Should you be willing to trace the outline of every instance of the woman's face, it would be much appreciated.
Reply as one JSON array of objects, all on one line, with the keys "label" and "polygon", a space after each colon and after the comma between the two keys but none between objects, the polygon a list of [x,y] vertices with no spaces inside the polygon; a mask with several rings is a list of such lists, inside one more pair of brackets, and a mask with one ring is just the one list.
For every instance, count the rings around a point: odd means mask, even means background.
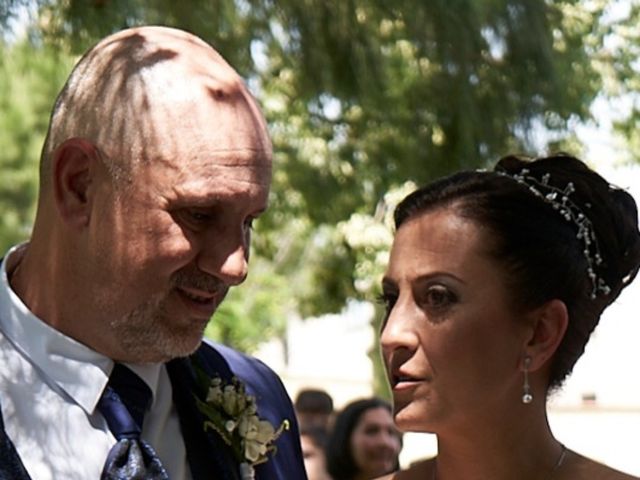
[{"label": "woman's face", "polygon": [[381,331],[381,346],[393,394],[395,420],[400,430],[440,432],[443,427],[464,432],[470,423],[504,417],[509,406],[518,404],[522,392],[523,376],[520,368],[528,335],[527,321],[516,313],[508,302],[509,288],[501,265],[488,255],[490,236],[473,222],[460,216],[451,209],[438,209],[410,219],[398,229],[392,248],[389,265],[382,286],[388,313]]},{"label": "woman's face", "polygon": [[324,451],[320,446],[315,443],[311,435],[302,434],[300,438],[305,468],[309,480],[331,480],[326,470],[326,463]]},{"label": "woman's face", "polygon": [[366,410],[359,419],[351,435],[351,450],[354,461],[360,472],[357,478],[366,479],[376,478],[394,470],[400,450],[400,436],[394,424],[391,413],[385,407],[377,407]]}]

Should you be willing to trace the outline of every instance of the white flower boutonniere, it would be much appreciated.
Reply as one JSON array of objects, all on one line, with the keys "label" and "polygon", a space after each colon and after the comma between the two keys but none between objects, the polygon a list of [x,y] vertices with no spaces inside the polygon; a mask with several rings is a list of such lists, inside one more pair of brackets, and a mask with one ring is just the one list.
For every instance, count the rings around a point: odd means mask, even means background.
[{"label": "white flower boutonniere", "polygon": [[208,418],[203,425],[205,430],[214,429],[232,449],[240,466],[241,479],[250,480],[255,477],[254,466],[267,461],[269,453],[275,453],[277,449],[273,442],[285,431],[289,429],[289,421],[285,419],[277,429],[268,421],[258,417],[255,397],[246,393],[244,384],[235,377],[232,378],[231,383],[225,384],[220,377],[215,377],[210,381],[205,402],[197,398],[198,409]]}]

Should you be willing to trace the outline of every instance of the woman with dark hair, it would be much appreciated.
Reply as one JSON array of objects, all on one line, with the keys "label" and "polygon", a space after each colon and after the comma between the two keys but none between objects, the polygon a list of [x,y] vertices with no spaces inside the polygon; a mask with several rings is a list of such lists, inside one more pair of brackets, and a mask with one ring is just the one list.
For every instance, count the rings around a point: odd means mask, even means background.
[{"label": "woman with dark hair", "polygon": [[327,443],[326,452],[326,461],[327,469],[333,480],[369,480],[399,469],[398,458],[401,447],[401,437],[394,424],[391,412],[391,406],[386,402],[378,398],[370,398],[355,401],[349,404],[336,416],[333,428]]},{"label": "woman with dark hair", "polygon": [[327,442],[328,434],[326,429],[320,426],[314,425],[310,426],[302,426],[300,429],[300,438],[303,457],[305,468],[307,475],[307,480],[331,480],[326,468],[326,463],[325,450]]},{"label": "woman with dark hair", "polygon": [[546,407],[547,394],[560,386],[581,354],[603,311],[636,276],[640,263],[640,237],[636,204],[628,193],[614,187],[576,158],[561,154],[531,161],[511,156],[501,160],[492,172],[461,172],[435,182],[407,196],[395,210],[396,233],[382,289],[387,311],[381,334],[381,346],[393,394],[395,421],[400,430],[436,433],[439,455],[386,478],[401,480],[419,479],[436,480],[620,480],[633,478],[573,452],[555,439],[548,425]]}]

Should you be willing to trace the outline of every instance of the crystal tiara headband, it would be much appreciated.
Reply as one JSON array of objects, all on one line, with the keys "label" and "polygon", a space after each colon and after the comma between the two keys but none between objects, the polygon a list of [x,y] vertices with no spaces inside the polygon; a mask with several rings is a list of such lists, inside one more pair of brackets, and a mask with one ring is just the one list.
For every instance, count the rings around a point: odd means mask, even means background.
[{"label": "crystal tiara headband", "polygon": [[604,279],[598,276],[596,272],[596,267],[603,263],[598,243],[592,223],[582,210],[569,197],[575,190],[573,183],[569,182],[563,190],[549,184],[550,174],[544,174],[540,180],[530,175],[530,171],[525,168],[515,175],[502,171],[495,171],[499,175],[512,179],[524,186],[534,195],[552,206],[566,220],[577,227],[577,239],[583,243],[583,254],[587,262],[587,273],[592,285],[591,299],[595,299],[599,294],[608,295],[611,291],[610,287],[605,283]]}]

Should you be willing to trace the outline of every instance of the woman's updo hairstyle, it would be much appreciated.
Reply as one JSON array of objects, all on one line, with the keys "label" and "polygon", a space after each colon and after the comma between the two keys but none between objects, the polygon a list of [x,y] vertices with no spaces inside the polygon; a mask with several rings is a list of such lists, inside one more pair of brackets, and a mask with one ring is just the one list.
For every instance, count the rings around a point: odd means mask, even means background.
[{"label": "woman's updo hairstyle", "polygon": [[[480,171],[461,172],[436,181],[407,196],[395,210],[396,230],[408,220],[422,213],[440,208],[452,208],[460,215],[473,221],[488,231],[493,241],[487,247],[491,255],[505,267],[515,308],[530,309],[556,298],[564,301],[569,313],[569,326],[553,358],[549,388],[558,387],[570,372],[580,356],[603,311],[635,277],[640,265],[640,237],[637,208],[634,200],[627,192],[613,186],[578,159],[564,153],[533,160],[512,156],[502,157],[492,172]],[[597,242],[585,250],[584,238],[578,238],[579,226],[575,219],[566,219],[559,207],[564,196],[576,207],[574,214],[584,214]],[[596,290],[594,281],[601,281],[607,288]],[[553,195],[545,198],[552,188],[554,192],[568,192],[564,195]],[[595,274],[595,280],[590,277],[589,270]]]}]

